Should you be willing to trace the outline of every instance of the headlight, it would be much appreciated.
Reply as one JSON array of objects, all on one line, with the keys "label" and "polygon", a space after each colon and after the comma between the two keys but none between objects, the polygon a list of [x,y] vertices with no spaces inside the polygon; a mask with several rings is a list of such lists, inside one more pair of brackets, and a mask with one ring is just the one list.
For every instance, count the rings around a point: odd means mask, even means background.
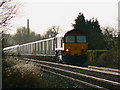
[{"label": "headlight", "polygon": [[66,49],[66,52],[69,52],[69,49]]}]

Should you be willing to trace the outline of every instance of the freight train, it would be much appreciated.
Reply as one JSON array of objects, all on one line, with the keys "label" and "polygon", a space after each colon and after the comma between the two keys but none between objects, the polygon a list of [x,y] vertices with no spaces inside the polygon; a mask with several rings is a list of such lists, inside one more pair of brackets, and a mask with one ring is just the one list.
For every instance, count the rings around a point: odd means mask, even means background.
[{"label": "freight train", "polygon": [[24,44],[20,45],[16,45],[11,47],[4,48],[4,51],[10,54],[10,53],[14,53],[16,55],[32,57],[36,57],[36,58],[49,60],[59,62],[71,64],[83,65],[87,60],[87,55],[88,47],[87,38],[86,34],[79,31],[80,30],[73,30],[75,29],[72,30],[58,34],[55,37],[47,39],[37,41]]}]

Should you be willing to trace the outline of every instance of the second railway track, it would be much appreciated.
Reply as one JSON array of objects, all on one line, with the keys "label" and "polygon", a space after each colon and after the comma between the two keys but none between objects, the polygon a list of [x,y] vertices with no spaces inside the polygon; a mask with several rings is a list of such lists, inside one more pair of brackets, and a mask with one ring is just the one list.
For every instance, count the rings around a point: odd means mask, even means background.
[{"label": "second railway track", "polygon": [[70,79],[77,82],[81,83],[89,87],[95,88],[108,89],[120,89],[120,80],[119,82],[120,78],[120,73],[114,72],[115,73],[110,72],[110,71],[106,73],[101,71],[94,68],[95,69],[92,69],[88,67],[81,67],[69,65],[64,64],[56,63],[45,61],[38,60],[25,58],[20,59],[23,60],[24,60],[28,62],[30,61],[35,63],[38,66],[42,67],[41,70],[43,70],[43,71],[58,75],[65,78]]}]

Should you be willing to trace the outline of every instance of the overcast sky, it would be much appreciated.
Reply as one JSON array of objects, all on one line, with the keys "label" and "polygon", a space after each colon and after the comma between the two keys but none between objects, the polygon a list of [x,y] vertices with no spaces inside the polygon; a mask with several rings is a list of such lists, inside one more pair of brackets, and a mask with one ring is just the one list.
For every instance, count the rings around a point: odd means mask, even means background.
[{"label": "overcast sky", "polygon": [[16,29],[19,27],[23,26],[27,26],[27,19],[29,19],[30,23],[30,29],[35,32],[41,34],[47,30],[50,27],[54,25],[55,26],[59,25],[61,29],[65,31],[68,30],[72,29],[72,24],[76,18],[78,16],[79,12],[83,13],[85,17],[85,19],[89,19],[95,17],[93,18],[97,18],[99,22],[102,27],[105,26],[117,27],[118,9],[118,1],[120,0],[58,0],[60,1],[54,0],[20,0],[20,2],[24,5],[20,8],[19,15],[14,19],[13,20],[14,26],[14,30],[13,30],[9,33],[15,33]]}]

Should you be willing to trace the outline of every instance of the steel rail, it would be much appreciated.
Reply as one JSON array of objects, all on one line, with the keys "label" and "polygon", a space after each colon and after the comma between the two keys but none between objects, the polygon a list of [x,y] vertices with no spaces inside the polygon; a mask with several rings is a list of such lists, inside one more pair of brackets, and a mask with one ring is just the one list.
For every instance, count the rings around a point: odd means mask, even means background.
[{"label": "steel rail", "polygon": [[104,90],[109,90],[109,89],[96,85],[90,83],[77,79],[67,76],[57,73],[47,70],[43,69],[40,70],[42,70],[53,74],[58,75],[65,78],[70,79],[74,81],[76,81],[80,83],[82,83],[88,86],[95,88],[103,89]]},{"label": "steel rail", "polygon": [[[108,71],[101,70],[90,68],[77,66],[70,65],[66,64],[54,63],[55,62],[42,61],[38,60],[40,61],[32,59],[30,59],[34,61],[41,62],[51,64],[59,65],[69,67],[75,68],[79,69],[92,71],[104,73],[109,74],[120,76],[120,73],[116,72]],[[26,59],[27,59],[27,58],[26,57]]]},{"label": "steel rail", "polygon": [[110,83],[114,85],[120,86],[120,83],[118,82],[113,81],[109,80],[96,77],[88,75],[87,75],[80,73],[75,72],[62,69],[54,67],[48,66],[47,65],[39,64],[41,66],[47,67],[53,69],[66,72],[69,73],[71,73],[77,75],[82,76],[93,79],[98,80],[104,82]]},{"label": "steel rail", "polygon": [[103,70],[111,71],[116,72],[120,72],[120,70],[118,69],[116,69],[105,67],[91,66],[89,64],[88,68],[93,68]]},{"label": "steel rail", "polygon": [[[52,66],[44,65],[44,64],[39,64],[38,62],[43,62],[46,63],[46,61],[38,61],[38,60],[34,60],[34,59],[30,60],[27,59],[27,61],[32,61],[35,62],[36,64],[44,67],[46,67],[51,69],[53,69],[57,71],[59,70],[59,71],[62,71],[68,73],[74,74],[79,76],[82,76],[87,78],[94,79],[94,80],[101,81],[105,83],[112,84],[112,85],[115,85],[119,87],[120,86],[120,83],[119,82],[111,81],[111,80],[107,80],[108,79],[98,78],[98,77],[90,76],[90,75],[86,75],[81,73],[77,73],[78,72],[68,71],[68,70],[60,69],[61,68],[51,67]],[[78,80],[79,82],[81,81],[81,83],[88,85],[88,86],[91,86],[91,87],[103,88],[103,89],[106,89],[106,88],[97,85],[94,86],[94,84],[88,83],[88,82],[82,81],[81,80],[79,81],[79,79],[76,79],[71,77],[71,80],[74,79],[76,81]],[[58,65],[60,65],[59,63],[53,63]],[[47,63],[50,63],[50,64],[52,63],[53,64],[52,62],[47,62]],[[67,66],[72,66],[72,65],[67,65]],[[64,75],[64,77],[69,77]],[[62,75],[62,74],[59,74],[59,75]],[[61,64],[63,66],[63,64]],[[73,66],[76,67],[76,66]],[[93,86],[90,85],[93,85]],[[51,71],[51,72],[53,72]],[[83,68],[83,67],[82,67]],[[87,83],[88,83],[88,84]]]}]

